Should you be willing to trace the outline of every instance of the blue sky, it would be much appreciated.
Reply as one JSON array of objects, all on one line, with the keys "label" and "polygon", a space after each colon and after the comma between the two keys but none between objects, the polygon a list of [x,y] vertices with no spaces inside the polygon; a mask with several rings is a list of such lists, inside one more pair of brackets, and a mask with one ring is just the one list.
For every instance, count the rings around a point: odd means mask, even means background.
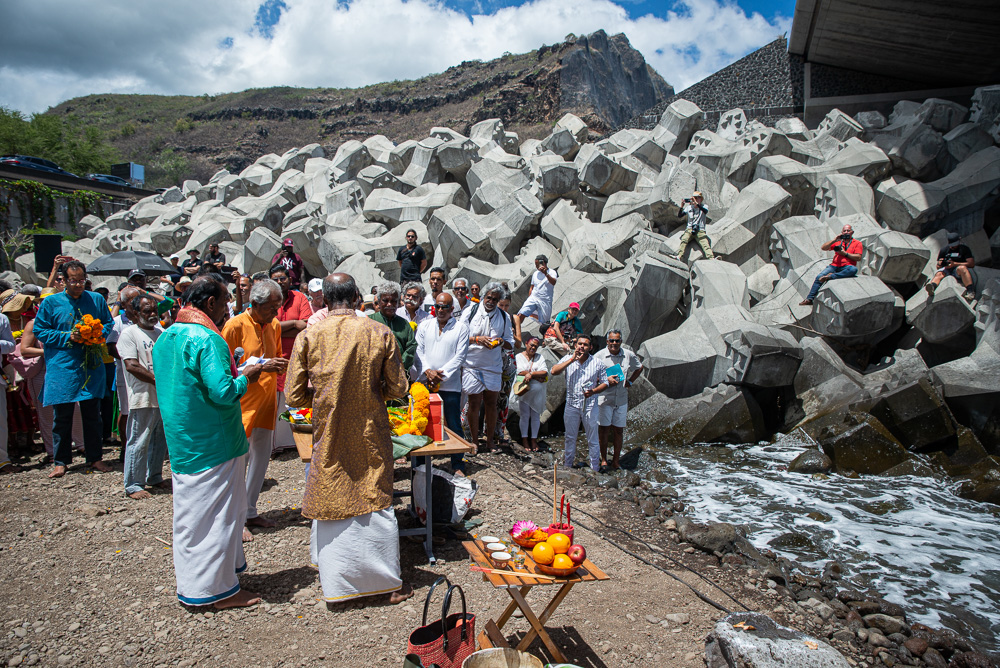
[{"label": "blue sky", "polygon": [[795,3],[790,0],[356,0],[230,0],[223,3],[188,0],[142,4],[140,12],[134,0],[103,0],[99,3],[82,3],[77,0],[32,0],[28,2],[0,2],[0,24],[6,27],[0,45],[0,105],[33,114],[75,96],[105,93],[210,94],[270,86],[353,87],[397,79],[410,79],[441,71],[464,60],[497,58],[505,52],[520,53],[560,41],[569,33],[583,35],[602,28],[610,34],[624,33],[652,66],[678,91],[789,31]]}]

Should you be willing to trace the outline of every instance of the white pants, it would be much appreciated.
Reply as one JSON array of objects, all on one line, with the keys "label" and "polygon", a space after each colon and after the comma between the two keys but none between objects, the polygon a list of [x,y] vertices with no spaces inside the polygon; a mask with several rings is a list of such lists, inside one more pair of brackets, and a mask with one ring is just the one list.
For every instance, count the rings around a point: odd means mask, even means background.
[{"label": "white pants", "polygon": [[577,439],[581,422],[582,422],[588,444],[591,467],[596,472],[600,467],[600,454],[598,432],[598,406],[595,398],[587,400],[584,407],[575,407],[567,403],[564,411],[565,437],[564,466],[571,467],[575,461]]},{"label": "white pants", "polygon": [[519,405],[520,416],[519,421],[522,439],[525,438],[533,439],[537,437],[540,425],[540,414],[536,412],[524,402]]},{"label": "white pants", "polygon": [[[277,452],[282,450],[296,447],[293,435],[289,423],[276,417],[276,421],[274,429],[272,433],[272,452]],[[283,391],[278,391],[277,396],[277,416],[288,409],[285,399]]]},{"label": "white pants", "polygon": [[257,504],[271,456],[272,430],[260,428],[254,428],[251,433],[249,440],[248,463],[246,478],[247,519],[258,517]]}]

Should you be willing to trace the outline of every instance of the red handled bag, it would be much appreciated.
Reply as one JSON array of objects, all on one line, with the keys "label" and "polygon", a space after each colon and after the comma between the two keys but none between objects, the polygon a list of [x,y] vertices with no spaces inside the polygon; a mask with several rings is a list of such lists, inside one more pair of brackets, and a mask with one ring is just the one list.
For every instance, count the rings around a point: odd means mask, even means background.
[{"label": "red handled bag", "polygon": [[[442,668],[460,668],[465,659],[475,651],[475,615],[467,613],[464,592],[460,586],[451,584],[446,578],[442,577],[437,579],[431,587],[426,598],[421,626],[411,633],[408,642],[408,654],[418,655],[426,667],[434,663]],[[443,582],[449,585],[442,605],[441,618],[427,624],[427,613],[431,597],[436,586]],[[462,612],[448,615],[453,590],[458,590],[462,603]]]}]

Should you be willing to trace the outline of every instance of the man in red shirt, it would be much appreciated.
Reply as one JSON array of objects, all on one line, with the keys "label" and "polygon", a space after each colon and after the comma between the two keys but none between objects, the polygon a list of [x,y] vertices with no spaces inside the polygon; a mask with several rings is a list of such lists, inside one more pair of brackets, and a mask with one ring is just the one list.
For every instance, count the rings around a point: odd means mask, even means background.
[{"label": "man in red shirt", "polygon": [[[280,264],[272,267],[268,276],[278,284],[282,293],[282,301],[277,313],[277,318],[281,327],[281,357],[289,359],[297,335],[306,328],[307,322],[313,313],[308,298],[302,293],[291,288],[290,271]],[[272,451],[295,447],[294,440],[289,424],[278,419],[275,426]],[[277,392],[278,414],[287,409],[284,399],[285,374],[279,374],[277,378]]]},{"label": "man in red shirt", "polygon": [[834,257],[832,263],[828,266],[817,276],[808,295],[799,305],[805,306],[812,304],[822,284],[829,280],[852,277],[857,275],[857,263],[861,258],[863,250],[861,242],[853,238],[853,227],[849,224],[845,224],[842,229],[841,235],[828,242],[824,243],[820,248],[825,251],[834,250]]}]

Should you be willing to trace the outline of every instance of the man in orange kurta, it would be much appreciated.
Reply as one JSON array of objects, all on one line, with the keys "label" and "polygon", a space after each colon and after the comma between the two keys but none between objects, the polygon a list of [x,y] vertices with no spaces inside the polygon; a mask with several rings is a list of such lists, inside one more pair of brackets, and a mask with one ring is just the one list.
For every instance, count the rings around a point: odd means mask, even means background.
[{"label": "man in orange kurta", "polygon": [[[273,431],[277,414],[277,373],[284,372],[288,362],[281,357],[281,326],[276,317],[282,298],[280,287],[273,281],[265,279],[254,284],[250,296],[251,307],[228,321],[221,332],[231,351],[242,346],[244,352],[242,361],[255,357],[267,360],[259,381],[251,386],[241,400],[242,421],[249,442],[248,467],[246,478],[248,508],[246,522],[247,526],[274,527],[276,522],[259,516],[256,506],[271,455]],[[244,532],[244,539],[250,539],[248,532]]]}]

